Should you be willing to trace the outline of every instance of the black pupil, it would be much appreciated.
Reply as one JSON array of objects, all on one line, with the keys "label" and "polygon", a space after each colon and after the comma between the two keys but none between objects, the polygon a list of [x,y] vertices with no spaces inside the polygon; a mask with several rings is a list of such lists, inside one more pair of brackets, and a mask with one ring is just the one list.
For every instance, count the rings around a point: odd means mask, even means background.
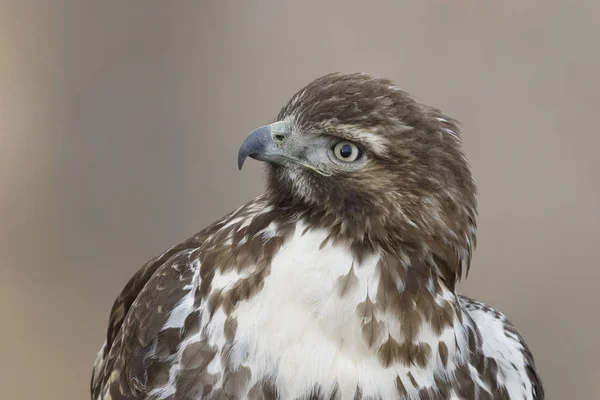
[{"label": "black pupil", "polygon": [[352,146],[348,144],[345,144],[341,147],[340,151],[340,155],[344,158],[349,158],[352,154]]}]

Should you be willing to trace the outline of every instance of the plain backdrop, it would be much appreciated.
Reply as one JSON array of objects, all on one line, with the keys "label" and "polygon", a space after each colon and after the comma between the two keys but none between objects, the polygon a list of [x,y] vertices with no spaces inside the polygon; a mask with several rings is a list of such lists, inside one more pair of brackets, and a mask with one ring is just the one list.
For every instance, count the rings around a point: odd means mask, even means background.
[{"label": "plain backdrop", "polygon": [[250,161],[241,173],[236,168],[237,149],[245,136],[256,127],[272,121],[285,100],[312,79],[329,72],[369,72],[394,79],[420,101],[433,105],[461,122],[466,150],[480,190],[479,238],[470,276],[459,290],[503,310],[526,338],[535,356],[550,399],[600,399],[599,295],[600,183],[599,138],[600,2],[594,1],[342,1],[171,1],[0,0],[0,385],[3,399],[87,399],[91,366],[103,339],[111,304],[129,277],[147,260],[263,191],[262,166]]}]

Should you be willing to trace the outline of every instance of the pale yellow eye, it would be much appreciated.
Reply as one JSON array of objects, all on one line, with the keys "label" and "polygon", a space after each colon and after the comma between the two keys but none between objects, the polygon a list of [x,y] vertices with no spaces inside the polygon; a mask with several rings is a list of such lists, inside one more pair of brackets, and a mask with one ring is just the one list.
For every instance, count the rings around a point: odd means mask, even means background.
[{"label": "pale yellow eye", "polygon": [[341,141],[336,144],[333,149],[333,152],[336,158],[344,162],[352,162],[358,160],[362,155],[362,151],[359,147],[352,143],[347,141]]}]

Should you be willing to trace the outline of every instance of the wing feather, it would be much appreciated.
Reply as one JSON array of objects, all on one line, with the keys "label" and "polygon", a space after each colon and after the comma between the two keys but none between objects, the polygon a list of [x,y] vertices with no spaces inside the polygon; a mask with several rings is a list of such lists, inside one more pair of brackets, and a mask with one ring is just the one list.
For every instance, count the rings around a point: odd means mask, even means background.
[{"label": "wing feather", "polygon": [[519,391],[526,387],[525,398],[535,400],[544,400],[545,396],[544,389],[531,352],[523,337],[505,315],[486,304],[465,296],[459,296],[460,303],[476,324],[481,334],[483,342],[487,341],[489,345],[483,348],[484,356],[494,359],[502,371],[506,385],[511,385]]},{"label": "wing feather", "polygon": [[149,261],[131,277],[113,304],[109,319],[106,340],[98,355],[94,365],[90,388],[93,399],[104,399],[108,393],[113,400],[142,398],[154,388],[164,386],[169,380],[172,359],[182,338],[193,325],[185,320],[194,317],[193,313],[188,316],[183,309],[182,326],[177,328],[165,328],[174,309],[184,296],[190,292],[197,267],[194,262],[198,259],[199,249],[209,235],[222,226],[226,218],[208,227],[199,233]]}]

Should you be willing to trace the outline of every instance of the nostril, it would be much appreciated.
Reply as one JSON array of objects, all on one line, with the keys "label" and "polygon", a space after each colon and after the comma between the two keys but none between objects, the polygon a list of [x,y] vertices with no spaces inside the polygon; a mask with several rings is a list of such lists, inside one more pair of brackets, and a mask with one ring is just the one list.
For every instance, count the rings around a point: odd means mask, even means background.
[{"label": "nostril", "polygon": [[277,134],[273,135],[273,137],[276,142],[280,142],[284,141],[285,137],[283,134]]}]

